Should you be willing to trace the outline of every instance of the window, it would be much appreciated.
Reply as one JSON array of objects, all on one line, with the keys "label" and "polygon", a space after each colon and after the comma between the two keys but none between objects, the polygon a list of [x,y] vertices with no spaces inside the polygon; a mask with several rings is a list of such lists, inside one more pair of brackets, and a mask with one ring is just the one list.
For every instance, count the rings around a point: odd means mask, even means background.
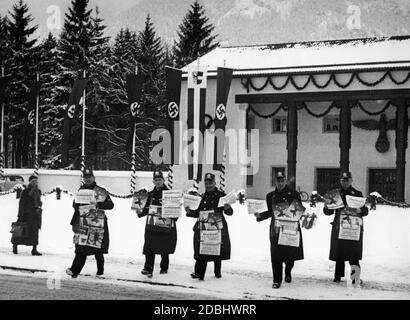
[{"label": "window", "polygon": [[287,118],[285,117],[273,117],[272,120],[272,133],[285,133],[287,130]]},{"label": "window", "polygon": [[330,190],[336,188],[340,186],[340,169],[338,168],[317,168],[316,171],[317,182],[316,185],[316,190],[320,195],[324,195],[326,193]]},{"label": "window", "polygon": [[340,132],[339,131],[339,116],[337,115],[328,115],[330,116],[325,116],[323,119],[323,132],[328,133]]},{"label": "window", "polygon": [[275,185],[275,181],[276,173],[280,171],[281,172],[285,174],[286,167],[285,166],[281,167],[272,166],[271,169],[271,186],[274,187]]},{"label": "window", "polygon": [[377,191],[380,194],[385,198],[392,201],[396,201],[396,169],[369,169],[369,193]]}]

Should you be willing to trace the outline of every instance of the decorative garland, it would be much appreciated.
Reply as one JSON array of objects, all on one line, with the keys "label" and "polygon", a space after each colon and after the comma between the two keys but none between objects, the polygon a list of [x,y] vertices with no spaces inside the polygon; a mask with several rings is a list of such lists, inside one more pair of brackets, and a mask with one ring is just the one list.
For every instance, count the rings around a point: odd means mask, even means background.
[{"label": "decorative garland", "polygon": [[306,82],[302,86],[298,85],[294,79],[295,76],[302,76],[300,75],[288,75],[283,85],[277,86],[273,81],[273,76],[267,77],[265,82],[262,86],[258,87],[253,84],[252,78],[248,77],[245,83],[242,80],[242,84],[247,87],[251,87],[254,91],[262,91],[270,84],[275,90],[280,91],[284,89],[291,83],[295,89],[300,90],[304,90],[311,82],[317,89],[323,89],[329,86],[332,81],[338,87],[344,89],[348,87],[356,78],[359,83],[368,87],[374,87],[381,83],[388,77],[393,83],[397,85],[401,85],[407,82],[410,78],[410,71],[407,75],[402,81],[396,80],[390,71],[386,71],[379,79],[373,82],[366,81],[361,77],[359,72],[353,72],[347,82],[343,84],[337,78],[335,73],[330,74],[329,78],[323,85],[319,84],[317,80],[313,74],[309,74]]},{"label": "decorative garland", "polygon": [[[396,207],[403,208],[410,208],[410,204],[405,202],[396,202],[388,200],[382,197],[379,193],[375,192],[372,192],[366,199],[366,204],[370,204],[370,210],[376,210],[376,205],[379,204],[383,204]],[[319,202],[324,202],[325,200],[324,196],[320,195],[317,191],[312,191],[310,198],[310,206],[312,207],[316,207],[316,203]]]},{"label": "decorative garland", "polygon": [[308,108],[305,102],[303,102],[302,101],[301,106],[298,110],[302,110],[303,109],[307,111],[310,115],[316,118],[320,118],[328,114],[333,108],[339,108],[337,109],[341,108],[337,106],[335,102],[332,102],[330,106],[323,112],[318,114],[315,113]]},{"label": "decorative garland", "polygon": [[365,113],[368,115],[373,116],[381,115],[382,114],[388,109],[392,106],[397,107],[390,101],[388,101],[388,102],[380,111],[374,112],[369,111],[365,109],[363,105],[362,105],[360,101],[356,101],[353,107],[357,106],[358,107]]},{"label": "decorative garland", "polygon": [[247,114],[248,113],[251,111],[257,116],[261,118],[266,119],[274,117],[280,110],[282,110],[286,111],[287,109],[284,104],[280,104],[278,108],[270,114],[266,115],[263,115],[261,114],[257,111],[255,109],[251,104],[248,104]]}]

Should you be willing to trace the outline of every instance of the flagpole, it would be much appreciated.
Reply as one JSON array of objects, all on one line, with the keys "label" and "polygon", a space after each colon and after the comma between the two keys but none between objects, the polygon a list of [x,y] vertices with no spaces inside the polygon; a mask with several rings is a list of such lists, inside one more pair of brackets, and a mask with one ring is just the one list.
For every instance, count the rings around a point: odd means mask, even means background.
[{"label": "flagpole", "polygon": [[[39,155],[38,151],[39,135],[39,97],[40,89],[37,94],[36,101],[36,116],[35,141],[35,168],[34,175],[37,176],[38,176],[39,164]],[[40,76],[38,72],[37,75],[37,82],[39,83]]]},{"label": "flagpole", "polygon": [[[84,88],[83,95],[83,108],[82,127],[82,143],[81,166],[81,171],[82,177],[85,170],[85,127],[86,121],[85,123],[86,109],[86,91]],[[86,72],[84,69],[83,74],[83,75],[84,80],[86,76]]]},{"label": "flagpole", "polygon": [[[3,178],[4,176],[4,165],[5,161],[4,154],[4,110],[5,106],[4,102],[2,102],[1,109],[1,133],[0,152],[0,178]],[[5,67],[2,67],[1,73],[3,78],[5,73],[4,68]]]},{"label": "flagpole", "polygon": [[[135,192],[136,183],[135,185],[136,178],[136,145],[135,147],[136,141],[136,122],[134,117],[133,120],[133,129],[132,148],[132,152],[131,169],[132,171],[131,176],[130,189],[132,196]],[[136,66],[135,69],[135,73],[137,76],[138,72],[138,66]]]}]

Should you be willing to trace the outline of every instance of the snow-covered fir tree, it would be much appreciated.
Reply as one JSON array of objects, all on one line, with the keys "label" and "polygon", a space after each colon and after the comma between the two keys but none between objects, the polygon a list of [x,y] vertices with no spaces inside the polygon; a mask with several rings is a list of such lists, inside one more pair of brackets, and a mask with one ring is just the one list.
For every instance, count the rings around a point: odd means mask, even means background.
[{"label": "snow-covered fir tree", "polygon": [[27,167],[29,163],[30,130],[30,126],[28,122],[27,97],[30,81],[35,80],[36,74],[36,49],[35,45],[38,39],[33,38],[34,34],[37,29],[37,25],[32,25],[33,18],[29,12],[28,6],[21,0],[19,0],[12,8],[8,22],[9,37],[10,58],[5,66],[7,73],[11,75],[11,79],[8,88],[9,105],[13,106],[9,112],[10,116],[8,126],[9,134],[12,134],[13,156],[14,162],[12,166],[18,168],[22,167]]},{"label": "snow-covered fir tree", "polygon": [[179,27],[178,34],[178,39],[174,45],[174,59],[176,66],[180,68],[188,64],[212,50],[220,44],[216,41],[217,35],[212,35],[215,28],[213,24],[209,23],[209,19],[205,14],[205,8],[196,0],[191,6],[184,18],[182,23]]}]

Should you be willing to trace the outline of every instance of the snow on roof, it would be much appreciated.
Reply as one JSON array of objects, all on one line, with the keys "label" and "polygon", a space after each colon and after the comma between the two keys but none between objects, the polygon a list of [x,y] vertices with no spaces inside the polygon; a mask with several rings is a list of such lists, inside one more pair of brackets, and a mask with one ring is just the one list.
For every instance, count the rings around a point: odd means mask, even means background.
[{"label": "snow on roof", "polygon": [[182,69],[186,71],[188,67],[200,65],[209,67],[209,76],[219,67],[224,66],[235,69],[234,74],[239,75],[271,73],[325,72],[334,70],[339,72],[343,71],[381,69],[410,68],[410,36],[397,36],[393,37],[385,37],[305,42],[225,47],[219,47],[210,52]]}]

